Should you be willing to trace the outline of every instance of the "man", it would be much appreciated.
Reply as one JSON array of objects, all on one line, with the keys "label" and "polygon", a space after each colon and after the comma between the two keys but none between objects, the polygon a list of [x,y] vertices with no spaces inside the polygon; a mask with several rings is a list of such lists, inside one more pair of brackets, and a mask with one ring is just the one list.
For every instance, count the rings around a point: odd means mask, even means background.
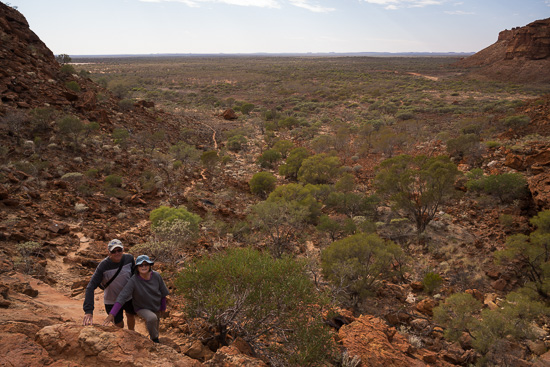
[{"label": "man", "polygon": [[[83,307],[85,314],[83,321],[83,325],[93,325],[94,291],[98,286],[104,289],[104,299],[105,309],[108,315],[114,305],[119,294],[126,284],[132,275],[135,265],[133,256],[129,254],[124,254],[124,248],[122,242],[117,239],[113,239],[108,244],[109,255],[103,260],[99,264],[86,288],[85,297]],[[127,323],[128,329],[134,330],[135,324],[135,312],[132,304],[132,300],[128,300],[115,316],[114,321],[115,325],[121,328],[124,328],[123,315],[124,310],[126,313]]]}]

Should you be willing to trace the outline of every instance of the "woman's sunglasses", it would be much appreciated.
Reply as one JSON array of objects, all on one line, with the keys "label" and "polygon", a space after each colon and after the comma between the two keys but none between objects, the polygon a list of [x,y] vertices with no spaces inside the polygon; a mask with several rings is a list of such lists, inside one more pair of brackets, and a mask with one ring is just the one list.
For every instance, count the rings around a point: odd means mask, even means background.
[{"label": "woman's sunglasses", "polygon": [[116,248],[111,251],[109,252],[112,254],[118,253],[123,251],[122,248]]}]

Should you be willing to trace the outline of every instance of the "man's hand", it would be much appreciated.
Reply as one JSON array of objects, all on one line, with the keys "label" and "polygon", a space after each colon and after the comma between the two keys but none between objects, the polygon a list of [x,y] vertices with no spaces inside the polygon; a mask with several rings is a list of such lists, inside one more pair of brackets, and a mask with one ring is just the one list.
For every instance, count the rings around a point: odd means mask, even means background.
[{"label": "man's hand", "polygon": [[109,314],[104,321],[102,325],[105,325],[103,326],[110,324],[108,323],[113,323],[114,325],[114,315]]},{"label": "man's hand", "polygon": [[83,324],[84,326],[88,325],[92,325],[93,323],[93,314],[85,314],[84,318],[83,319]]}]

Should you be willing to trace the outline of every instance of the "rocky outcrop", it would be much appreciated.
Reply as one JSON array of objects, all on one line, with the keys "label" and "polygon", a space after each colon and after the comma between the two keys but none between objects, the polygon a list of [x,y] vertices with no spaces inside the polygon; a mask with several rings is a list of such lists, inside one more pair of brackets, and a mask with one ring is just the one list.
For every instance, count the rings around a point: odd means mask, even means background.
[{"label": "rocky outcrop", "polygon": [[451,366],[439,358],[436,353],[425,350],[418,350],[410,344],[404,336],[397,332],[395,328],[387,326],[385,322],[380,319],[373,316],[364,315],[358,318],[350,324],[341,327],[338,335],[342,342],[350,357],[359,356],[361,359],[363,367],[414,367],[439,366]]},{"label": "rocky outcrop", "polygon": [[500,32],[497,42],[490,46],[459,62],[458,66],[476,69],[471,73],[475,77],[483,77],[491,79],[520,82],[528,82],[545,83],[550,81],[550,18],[533,22],[523,27],[519,27]]}]

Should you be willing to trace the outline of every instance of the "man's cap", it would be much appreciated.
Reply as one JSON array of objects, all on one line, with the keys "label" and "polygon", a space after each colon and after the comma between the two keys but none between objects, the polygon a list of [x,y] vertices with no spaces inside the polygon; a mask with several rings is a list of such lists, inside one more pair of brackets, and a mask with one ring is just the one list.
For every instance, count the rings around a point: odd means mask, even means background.
[{"label": "man's cap", "polygon": [[121,241],[117,239],[112,239],[108,244],[108,251],[110,252],[114,250],[114,249],[118,247],[122,249],[124,249],[124,247]]}]

